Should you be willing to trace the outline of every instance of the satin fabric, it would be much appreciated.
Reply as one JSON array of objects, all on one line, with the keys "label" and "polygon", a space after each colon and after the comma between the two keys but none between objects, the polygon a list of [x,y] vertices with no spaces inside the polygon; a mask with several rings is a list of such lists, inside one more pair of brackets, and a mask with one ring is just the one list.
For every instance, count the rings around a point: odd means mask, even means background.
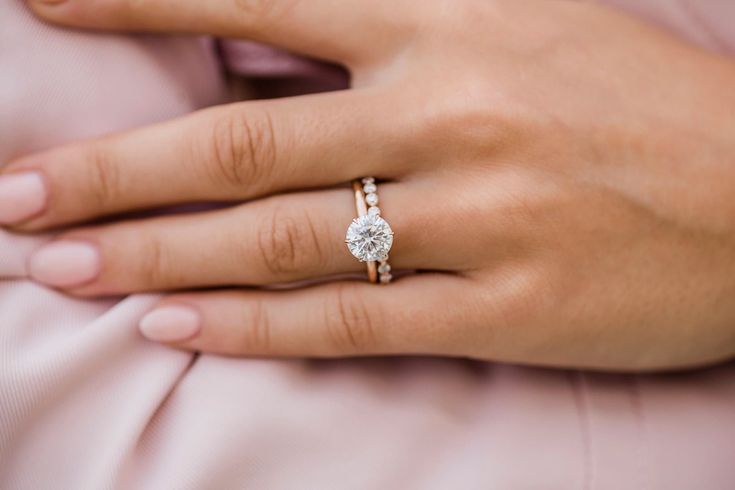
[{"label": "satin fabric", "polygon": [[[410,358],[331,361],[236,359],[180,352],[144,341],[136,330],[136,322],[158,300],[154,294],[103,300],[74,299],[26,280],[26,256],[47,238],[0,233],[0,486],[4,489],[544,489],[734,489],[735,485],[735,363],[687,373],[650,376],[597,374],[454,360]],[[19,0],[4,0],[0,8],[0,161],[74,139],[159,121],[230,99],[213,43],[202,39],[88,34],[48,26],[33,18]],[[733,48],[733,4],[726,1],[678,1],[616,2],[619,6],[666,25],[698,43],[724,52]],[[231,68],[254,77],[324,76],[323,68],[282,54],[269,66],[267,50],[228,41],[222,51]]]}]

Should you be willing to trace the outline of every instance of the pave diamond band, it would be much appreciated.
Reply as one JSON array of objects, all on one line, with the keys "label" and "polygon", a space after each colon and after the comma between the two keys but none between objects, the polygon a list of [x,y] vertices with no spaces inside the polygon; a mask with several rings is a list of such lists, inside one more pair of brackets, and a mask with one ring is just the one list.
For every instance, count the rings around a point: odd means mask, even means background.
[{"label": "pave diamond band", "polygon": [[350,252],[359,260],[367,263],[368,277],[371,283],[389,284],[392,280],[391,267],[388,263],[388,255],[393,243],[393,232],[390,226],[381,215],[381,211],[378,206],[379,200],[377,193],[377,186],[373,177],[366,177],[352,182],[358,216],[353,221],[348,228],[345,241]]}]

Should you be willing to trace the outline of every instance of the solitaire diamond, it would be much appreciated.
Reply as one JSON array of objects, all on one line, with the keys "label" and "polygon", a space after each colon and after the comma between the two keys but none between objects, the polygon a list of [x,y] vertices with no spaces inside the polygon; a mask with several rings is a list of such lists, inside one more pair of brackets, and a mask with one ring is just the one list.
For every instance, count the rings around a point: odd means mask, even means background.
[{"label": "solitaire diamond", "polygon": [[393,243],[393,232],[389,224],[381,217],[375,214],[369,214],[355,219],[348,228],[346,239],[347,246],[352,254],[361,261],[366,262],[379,261],[385,259],[388,255]]}]

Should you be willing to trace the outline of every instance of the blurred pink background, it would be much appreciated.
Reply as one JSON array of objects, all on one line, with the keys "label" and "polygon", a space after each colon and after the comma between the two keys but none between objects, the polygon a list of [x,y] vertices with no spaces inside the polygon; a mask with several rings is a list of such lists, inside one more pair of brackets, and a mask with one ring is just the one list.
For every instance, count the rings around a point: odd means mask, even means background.
[{"label": "blurred pink background", "polygon": [[[143,341],[136,329],[138,319],[157,299],[150,294],[98,301],[72,299],[25,280],[25,257],[46,238],[0,233],[0,489],[225,489],[229,488],[378,489],[724,489],[735,488],[735,363],[688,373],[649,376],[601,374],[535,369],[476,362],[433,359],[372,359],[328,362],[233,359],[179,352]],[[161,120],[231,99],[213,42],[201,39],[84,34],[51,27],[33,18],[20,0],[5,0],[0,8],[0,161],[63,142]],[[735,1],[616,0],[608,2],[660,23],[707,48],[729,53],[735,49]],[[340,72],[247,43],[223,43],[221,53],[232,69],[251,76],[300,83],[302,87],[336,87],[341,83]]]}]

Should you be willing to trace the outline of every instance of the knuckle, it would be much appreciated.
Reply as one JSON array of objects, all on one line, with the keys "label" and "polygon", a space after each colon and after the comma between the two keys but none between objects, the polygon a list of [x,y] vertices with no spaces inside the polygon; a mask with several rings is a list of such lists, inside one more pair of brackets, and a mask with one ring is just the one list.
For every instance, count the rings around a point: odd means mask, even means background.
[{"label": "knuckle", "polygon": [[109,151],[99,144],[93,144],[87,151],[86,157],[88,172],[89,194],[95,206],[101,209],[113,209],[122,193],[119,167],[116,161],[112,159]]},{"label": "knuckle", "polygon": [[269,313],[265,303],[262,299],[255,299],[251,305],[247,306],[243,313],[244,337],[243,341],[245,352],[255,352],[262,353],[269,352],[271,347],[271,323]]},{"label": "knuckle", "polygon": [[209,157],[204,159],[216,183],[225,185],[232,188],[242,189],[246,187],[250,189],[263,184],[272,170],[276,160],[275,137],[271,117],[267,111],[244,113],[233,111],[216,119],[212,127],[212,135],[208,152]]},{"label": "knuckle", "polygon": [[140,259],[139,279],[143,285],[154,286],[166,286],[175,283],[176,279],[171,277],[171,271],[175,270],[170,267],[171,260],[160,237],[150,233],[149,235],[138,238],[140,245]]},{"label": "knuckle", "polygon": [[327,303],[325,318],[325,324],[327,340],[339,353],[353,353],[369,352],[375,349],[377,344],[376,333],[380,312],[377,306],[369,308],[362,296],[352,284],[339,284],[333,300]]},{"label": "knuckle", "polygon": [[[433,142],[440,138],[452,143],[433,155],[443,160],[450,159],[457,162],[457,156],[465,155],[473,160],[477,159],[478,154],[483,156],[494,155],[502,148],[508,147],[519,140],[522,135],[522,129],[517,122],[517,115],[510,113],[506,114],[499,108],[504,106],[493,99],[497,95],[487,96],[487,92],[496,93],[492,90],[488,90],[486,81],[470,81],[462,97],[455,95],[450,95],[433,109],[420,123],[417,135],[422,143]],[[445,155],[444,151],[451,152]],[[469,105],[468,100],[473,102]]]},{"label": "knuckle", "polygon": [[489,291],[482,294],[484,300],[482,310],[489,313],[489,317],[494,319],[494,332],[512,332],[521,327],[529,331],[535,326],[547,324],[549,319],[549,311],[555,311],[563,305],[563,301],[570,291],[556,273],[555,269],[561,270],[558,266],[535,263],[529,263],[511,269],[493,277],[493,282],[496,286],[493,293]]},{"label": "knuckle", "polygon": [[300,213],[289,212],[283,207],[276,207],[262,219],[257,235],[257,248],[263,265],[269,275],[275,278],[296,278],[313,269],[323,262],[322,255],[314,222],[306,210]]}]

